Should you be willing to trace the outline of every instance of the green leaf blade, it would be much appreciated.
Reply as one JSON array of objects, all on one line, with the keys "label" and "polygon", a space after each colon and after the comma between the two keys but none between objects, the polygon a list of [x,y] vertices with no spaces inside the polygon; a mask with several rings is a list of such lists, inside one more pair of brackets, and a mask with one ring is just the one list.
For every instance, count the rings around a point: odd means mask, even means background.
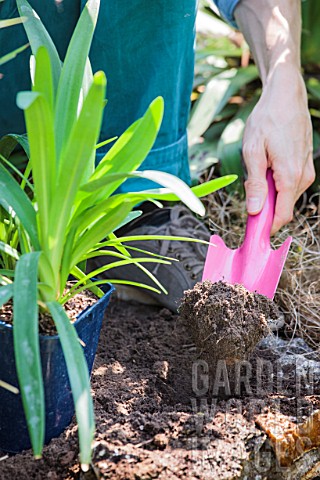
[{"label": "green leaf blade", "polygon": [[238,69],[234,68],[223,72],[217,75],[208,83],[204,92],[200,97],[193,109],[190,121],[188,127],[188,133],[189,143],[191,144],[206,131],[214,119],[220,112],[234,94],[238,92],[241,87],[258,78],[258,70],[253,64],[247,67]]},{"label": "green leaf blade", "polygon": [[4,166],[0,164],[0,203],[8,212],[10,206],[17,215],[29,235],[35,249],[39,249],[40,248],[37,229],[36,212],[31,202],[25,193],[20,187],[19,185]]},{"label": "green leaf blade", "polygon": [[139,172],[134,172],[134,175],[139,177],[144,178],[162,185],[170,190],[184,203],[194,212],[200,216],[204,216],[205,212],[205,208],[201,202],[194,194],[190,188],[180,179],[168,173],[158,171],[146,170]]},{"label": "green leaf blade", "polygon": [[[191,191],[199,198],[204,197],[214,192],[231,184],[238,179],[237,175],[225,175],[225,176],[217,178],[201,184],[191,187]],[[179,197],[165,188],[161,188],[163,189],[158,189],[143,191],[136,194],[141,196],[141,201],[147,198],[151,198],[156,199],[162,201],[179,201]],[[134,193],[131,195],[135,195]]]},{"label": "green leaf blade", "polygon": [[80,457],[81,463],[85,469],[90,464],[91,458],[91,444],[95,429],[93,403],[90,390],[90,381],[87,363],[74,326],[71,323],[69,318],[61,305],[57,302],[48,302],[48,307],[56,325],[60,338],[62,348],[67,367],[70,382],[74,401],[79,431]]},{"label": "green leaf blade", "polygon": [[45,47],[39,47],[36,53],[35,57],[36,61],[35,76],[34,80],[33,91],[42,93],[42,94],[46,99],[51,110],[53,110],[54,96],[54,89],[50,57],[48,51]]},{"label": "green leaf blade", "polygon": [[121,222],[125,220],[127,216],[131,211],[134,204],[128,199],[123,201],[120,205],[115,206],[108,212],[80,237],[75,247],[70,260],[70,268],[77,264],[90,249],[104,238],[115,230]]},{"label": "green leaf blade", "polygon": [[[55,193],[52,203],[52,208],[49,213],[50,223],[50,233],[49,237],[51,241],[49,245],[51,261],[57,270],[62,253],[65,240],[66,230],[75,202],[76,196],[80,186],[87,162],[94,148],[99,134],[102,117],[103,107],[103,101],[105,93],[106,81],[104,74],[98,71],[95,75],[89,92],[85,100],[79,117],[70,135],[69,141],[62,153],[59,168],[59,176]],[[90,122],[90,129],[86,128]],[[60,192],[64,192],[62,196]]]},{"label": "green leaf blade", "polygon": [[4,285],[0,287],[0,307],[6,303],[12,298],[13,294],[13,284],[7,284],[9,285]]},{"label": "green leaf blade", "polygon": [[37,276],[38,264],[40,252],[32,252],[21,257],[16,266],[14,286],[14,297],[13,301],[14,309],[14,325],[13,330],[14,346],[16,365],[22,399],[24,409],[26,416],[30,438],[33,450],[36,457],[41,457],[44,440],[45,428],[44,390],[41,366],[38,327],[37,282]]},{"label": "green leaf blade", "polygon": [[22,147],[28,158],[30,156],[28,139],[26,134],[9,134],[4,136],[0,139],[0,149],[1,155],[8,159],[11,154],[17,145],[18,144]]},{"label": "green leaf blade", "polygon": [[29,47],[29,44],[27,43],[5,55],[0,58],[0,66],[15,58],[16,58],[17,55],[25,50]]},{"label": "green leaf blade", "polygon": [[[150,151],[156,138],[161,125],[164,108],[164,103],[162,97],[157,97],[150,105],[143,117],[128,128],[121,136],[101,161],[90,179],[95,180],[100,178],[106,174],[114,174],[118,173],[131,172],[139,168],[139,167]],[[105,198],[113,193],[121,184],[123,180],[119,180],[108,186],[97,194],[96,200]]]},{"label": "green leaf blade", "polygon": [[223,131],[218,142],[218,153],[217,153],[221,163],[221,175],[238,174],[238,181],[231,185],[230,191],[239,191],[239,193],[243,194],[243,170],[241,154],[243,132],[244,132],[246,122],[253,109],[256,104],[258,98],[255,94],[251,100],[241,107],[239,109],[236,115],[232,118]]},{"label": "green leaf blade", "polygon": [[[34,100],[28,104],[28,101],[23,103],[28,134],[31,162],[36,201],[38,205],[39,225],[39,236],[43,248],[45,248],[50,224],[50,211],[52,195],[55,188],[56,172],[56,155],[53,113],[47,99],[40,93],[34,91],[29,93],[36,93]],[[21,105],[22,94],[20,94],[20,103]]]},{"label": "green leaf blade", "polygon": [[16,18],[6,19],[4,20],[0,20],[0,29],[10,27],[24,22],[27,19],[24,17],[18,17]]},{"label": "green leaf blade", "polygon": [[32,49],[33,54],[35,57],[39,47],[44,46],[47,48],[49,53],[52,67],[54,88],[57,88],[61,71],[61,62],[56,48],[49,34],[42,23],[39,17],[26,0],[16,0],[19,12],[21,16],[27,19],[23,24]]},{"label": "green leaf blade", "polygon": [[16,260],[18,260],[19,256],[18,251],[14,248],[2,241],[0,241],[0,251],[4,252],[7,256],[8,255]]},{"label": "green leaf blade", "polygon": [[82,12],[71,39],[66,55],[63,67],[61,73],[57,95],[56,110],[56,121],[55,125],[57,134],[57,150],[59,154],[68,138],[77,118],[78,106],[79,98],[85,72],[87,78],[90,70],[87,61],[100,6],[100,0],[88,0]]}]

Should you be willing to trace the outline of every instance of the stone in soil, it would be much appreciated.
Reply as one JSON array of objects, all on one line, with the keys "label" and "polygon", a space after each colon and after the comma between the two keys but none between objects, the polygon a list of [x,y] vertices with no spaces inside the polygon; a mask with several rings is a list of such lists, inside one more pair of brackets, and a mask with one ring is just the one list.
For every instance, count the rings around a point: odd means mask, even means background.
[{"label": "stone in soil", "polygon": [[269,322],[280,317],[277,307],[271,300],[259,294],[250,292],[238,284],[232,285],[221,281],[216,283],[207,280],[197,283],[193,289],[186,291],[179,310],[181,316],[185,318],[193,337],[195,343],[204,358],[208,361],[210,367],[214,367],[218,360],[224,360],[228,366],[248,358],[258,342],[270,332]]}]

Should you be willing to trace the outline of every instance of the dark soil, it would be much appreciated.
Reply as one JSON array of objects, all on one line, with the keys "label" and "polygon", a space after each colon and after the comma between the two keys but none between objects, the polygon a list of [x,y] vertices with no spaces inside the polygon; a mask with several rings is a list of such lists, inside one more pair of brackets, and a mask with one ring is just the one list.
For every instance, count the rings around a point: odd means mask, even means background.
[{"label": "dark soil", "polygon": [[[92,471],[88,474],[80,475],[78,460],[77,428],[74,422],[58,439],[53,440],[45,447],[42,460],[34,460],[30,451],[14,456],[0,455],[0,480],[49,479],[78,479],[147,480],[151,479],[168,480],[251,479],[248,461],[256,445],[264,442],[266,436],[254,421],[257,413],[280,411],[290,416],[293,422],[300,414],[305,418],[312,410],[320,407],[320,400],[314,393],[297,399],[291,391],[286,395],[271,387],[267,395],[254,388],[241,398],[225,400],[217,400],[209,389],[203,361],[199,358],[187,325],[183,320],[164,309],[160,310],[156,307],[128,304],[114,300],[110,304],[103,327],[92,379],[97,428]],[[250,377],[249,386],[257,383],[255,377]],[[260,478],[276,478],[267,473]]]},{"label": "dark soil", "polygon": [[[86,290],[79,293],[73,297],[65,303],[65,309],[71,321],[74,322],[79,314],[86,308],[93,305],[97,300],[97,296],[91,292]],[[43,335],[56,335],[57,331],[54,323],[52,318],[49,314],[39,311],[39,333]],[[0,308],[0,321],[11,324],[13,323],[13,304],[12,299]]]},{"label": "dark soil", "polygon": [[186,291],[180,309],[180,313],[186,320],[198,348],[211,367],[215,368],[218,361],[225,360],[228,366],[236,362],[248,359],[258,342],[270,332],[268,325],[268,318],[276,319],[280,314],[275,304],[269,299],[261,295],[250,292],[241,285],[237,284],[233,285],[222,282],[213,283],[209,280],[195,284],[194,288]]}]

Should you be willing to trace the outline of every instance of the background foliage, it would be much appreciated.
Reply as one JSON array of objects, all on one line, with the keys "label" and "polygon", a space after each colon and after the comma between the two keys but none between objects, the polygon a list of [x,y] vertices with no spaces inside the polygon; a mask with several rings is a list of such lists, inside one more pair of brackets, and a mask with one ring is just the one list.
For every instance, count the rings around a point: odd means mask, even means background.
[{"label": "background foliage", "polygon": [[[237,173],[240,178],[228,189],[242,191],[242,176],[241,143],[245,122],[257,101],[261,92],[261,85],[257,70],[252,61],[248,47],[241,34],[222,20],[218,15],[214,4],[209,0],[201,0],[197,23],[197,41],[195,79],[193,97],[193,104],[189,126],[191,168],[194,180],[210,166],[216,165],[216,169],[220,174]],[[309,106],[314,132],[314,158],[318,177],[312,189],[318,191],[320,179],[320,133],[320,56],[319,52],[320,40],[320,3],[315,0],[303,0],[302,6],[303,25],[301,43],[301,58],[302,68],[308,92]]]}]

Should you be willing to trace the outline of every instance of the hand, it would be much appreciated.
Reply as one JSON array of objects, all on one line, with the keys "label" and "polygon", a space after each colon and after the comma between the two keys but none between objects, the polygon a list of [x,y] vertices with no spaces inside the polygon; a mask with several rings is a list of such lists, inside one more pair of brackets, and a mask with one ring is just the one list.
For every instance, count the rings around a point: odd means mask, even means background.
[{"label": "hand", "polygon": [[303,79],[297,67],[283,64],[272,73],[265,83],[261,97],[247,121],[243,142],[243,154],[248,174],[248,178],[245,183],[247,211],[251,214],[258,214],[262,208],[267,194],[266,169],[270,167],[273,171],[276,189],[278,193],[273,224],[271,234],[275,233],[284,225],[292,220],[294,204],[303,192],[313,183],[315,176],[312,154],[312,127],[307,105],[307,96]]}]

